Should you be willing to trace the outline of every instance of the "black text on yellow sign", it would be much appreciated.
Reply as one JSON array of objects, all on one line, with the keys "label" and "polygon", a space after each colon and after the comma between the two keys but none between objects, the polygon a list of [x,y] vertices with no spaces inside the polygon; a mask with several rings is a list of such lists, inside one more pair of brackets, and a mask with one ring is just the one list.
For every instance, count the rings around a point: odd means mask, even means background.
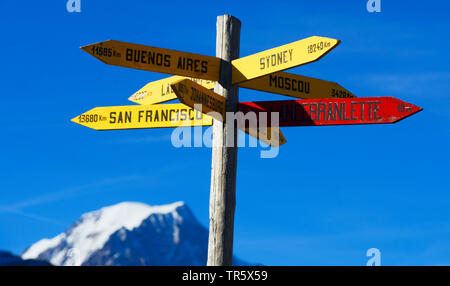
[{"label": "black text on yellow sign", "polygon": [[[204,113],[216,112],[221,116],[215,119],[223,120],[225,118],[226,110],[226,99],[220,95],[188,79],[183,79],[170,84],[173,90],[181,102],[193,108],[197,105],[201,105],[201,111]],[[216,115],[211,115],[214,117]]]},{"label": "black text on yellow sign", "polygon": [[[172,100],[177,99],[176,95],[173,91],[170,85],[177,81],[186,78],[179,76],[174,76],[152,82],[150,82],[136,92],[131,96],[128,99],[133,102],[144,105],[149,104],[155,104]],[[215,85],[214,81],[198,79],[194,78],[188,78],[193,81],[209,89],[213,89]]]},{"label": "black text on yellow sign", "polygon": [[353,94],[338,84],[334,82],[317,79],[285,72],[279,72],[237,84],[241,87],[293,97],[305,99],[326,98],[351,98],[355,97]]},{"label": "black text on yellow sign", "polygon": [[340,41],[335,39],[323,37],[314,36],[305,39],[248,56],[233,60],[232,63],[233,70],[232,75],[232,81],[234,85],[245,81],[250,80],[266,75],[292,68],[319,60],[321,58],[338,45]]},{"label": "black text on yellow sign", "polygon": [[82,114],[70,120],[76,123],[96,130],[138,129],[149,128],[177,127],[184,126],[208,126],[212,125],[212,117],[206,115],[183,104],[176,104],[147,105],[125,106],[97,107]]},{"label": "black text on yellow sign", "polygon": [[184,76],[216,81],[219,79],[220,67],[220,59],[215,57],[208,56],[160,48],[112,40],[101,42],[81,47],[81,49],[107,64],[162,73]]}]

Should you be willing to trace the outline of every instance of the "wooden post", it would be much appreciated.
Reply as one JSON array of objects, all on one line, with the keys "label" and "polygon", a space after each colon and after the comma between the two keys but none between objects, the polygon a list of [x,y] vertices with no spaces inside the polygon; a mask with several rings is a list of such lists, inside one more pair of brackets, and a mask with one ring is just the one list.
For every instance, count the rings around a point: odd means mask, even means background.
[{"label": "wooden post", "polygon": [[[209,213],[210,223],[207,266],[232,266],[235,203],[237,158],[237,138],[238,132],[237,125],[235,121],[230,122],[214,120],[213,127],[213,137],[212,160],[211,180]],[[216,83],[214,91],[227,99],[227,112],[236,112],[238,107],[239,97],[239,92],[238,87],[232,85],[232,73],[231,60],[239,58],[240,34],[241,24],[239,20],[229,15],[217,16],[216,56],[222,59],[219,82]]]}]

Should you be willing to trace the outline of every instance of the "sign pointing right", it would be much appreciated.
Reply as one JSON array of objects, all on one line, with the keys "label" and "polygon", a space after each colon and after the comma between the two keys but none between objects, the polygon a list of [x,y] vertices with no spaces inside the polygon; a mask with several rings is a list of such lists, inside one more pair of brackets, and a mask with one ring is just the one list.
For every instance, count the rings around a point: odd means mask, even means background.
[{"label": "sign pointing right", "polygon": [[337,83],[299,75],[285,72],[279,72],[237,84],[241,87],[272,93],[304,99],[325,98],[351,98],[356,97],[350,92]]},{"label": "sign pointing right", "polygon": [[262,112],[279,112],[279,127],[298,126],[313,126],[336,125],[370,124],[394,123],[423,110],[422,108],[398,99],[391,97],[367,97],[365,98],[312,99],[300,100],[266,101],[256,102],[239,102],[239,108],[244,114],[248,112],[256,112],[258,119]]},{"label": "sign pointing right", "polygon": [[336,47],[340,42],[339,40],[325,37],[314,36],[301,40],[271,49],[231,61],[233,69],[232,74],[232,83],[237,84],[249,80],[273,73],[296,67],[305,64],[313,62],[318,60],[324,56],[330,51]]}]

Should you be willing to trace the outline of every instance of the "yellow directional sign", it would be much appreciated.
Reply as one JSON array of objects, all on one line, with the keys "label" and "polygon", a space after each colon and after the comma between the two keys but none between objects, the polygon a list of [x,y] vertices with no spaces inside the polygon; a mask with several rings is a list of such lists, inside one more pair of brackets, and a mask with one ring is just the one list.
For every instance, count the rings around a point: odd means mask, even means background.
[{"label": "yellow directional sign", "polygon": [[188,79],[183,79],[171,84],[173,90],[181,102],[191,107],[195,108],[194,105],[201,105],[202,111],[203,113],[216,112],[220,114],[221,118],[215,118],[223,121],[226,113],[226,99],[220,95],[192,81]]},{"label": "yellow directional sign", "polygon": [[337,83],[308,77],[284,72],[275,73],[255,79],[239,83],[238,85],[242,87],[267,92],[279,94],[293,97],[306,99],[323,98],[351,98],[355,97],[352,93],[345,89]]},{"label": "yellow directional sign", "polygon": [[[152,82],[149,83],[135,93],[130,97],[128,99],[133,102],[144,105],[148,105],[155,104],[172,100],[177,98],[170,85],[175,82],[186,78],[181,76],[173,76],[171,77]],[[189,78],[193,81],[208,89],[213,89],[215,85],[214,81],[193,78]]]},{"label": "yellow directional sign", "polygon": [[220,72],[220,59],[215,57],[153,47],[112,40],[101,42],[81,47],[81,49],[107,64],[143,70],[204,79],[218,81]]},{"label": "yellow directional sign", "polygon": [[180,127],[178,126],[208,126],[212,125],[212,118],[183,104],[176,104],[146,105],[121,106],[103,107],[97,107],[82,114],[70,120],[76,123],[96,130],[136,129],[143,128]]},{"label": "yellow directional sign", "polygon": [[339,44],[341,42],[335,39],[323,37],[314,36],[275,48],[237,59],[232,61],[233,70],[232,79],[233,84],[237,84],[241,82],[257,78],[262,76],[281,71],[305,64],[316,61],[325,55]]}]

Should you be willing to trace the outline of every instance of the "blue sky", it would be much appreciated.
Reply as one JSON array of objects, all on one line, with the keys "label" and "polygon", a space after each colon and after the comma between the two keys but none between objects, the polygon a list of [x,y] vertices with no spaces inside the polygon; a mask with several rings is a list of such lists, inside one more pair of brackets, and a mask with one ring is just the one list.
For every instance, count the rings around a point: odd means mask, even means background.
[{"label": "blue sky", "polygon": [[[240,148],[238,155],[237,200],[235,223],[235,252],[241,259],[271,265],[365,265],[367,248],[379,248],[383,265],[450,265],[450,153],[448,149],[450,140],[450,75],[448,1],[381,1],[382,13],[367,13],[365,1],[227,1],[227,5],[209,1],[82,1],[82,13],[68,13],[65,8],[66,1],[0,1],[0,24],[2,28],[2,61],[0,93],[2,97],[0,156],[0,249],[20,253],[29,245],[44,237],[51,237],[63,231],[83,213],[123,201],[140,201],[151,205],[185,201],[203,225],[208,226],[211,148],[174,148],[170,142],[171,129],[126,130],[98,132],[70,122],[71,118],[97,106],[134,105],[126,99],[148,82],[164,78],[168,75],[105,65],[78,48],[87,44],[112,39],[215,56],[216,16],[229,13],[241,20],[241,57],[314,35],[339,39],[343,42],[320,61],[293,69],[289,72],[337,82],[359,97],[393,96],[424,108],[422,112],[393,125],[309,127],[286,128],[282,130],[288,142],[280,148],[279,156],[273,159],[260,159],[261,148]],[[240,100],[281,100],[287,97],[240,89]]]}]

